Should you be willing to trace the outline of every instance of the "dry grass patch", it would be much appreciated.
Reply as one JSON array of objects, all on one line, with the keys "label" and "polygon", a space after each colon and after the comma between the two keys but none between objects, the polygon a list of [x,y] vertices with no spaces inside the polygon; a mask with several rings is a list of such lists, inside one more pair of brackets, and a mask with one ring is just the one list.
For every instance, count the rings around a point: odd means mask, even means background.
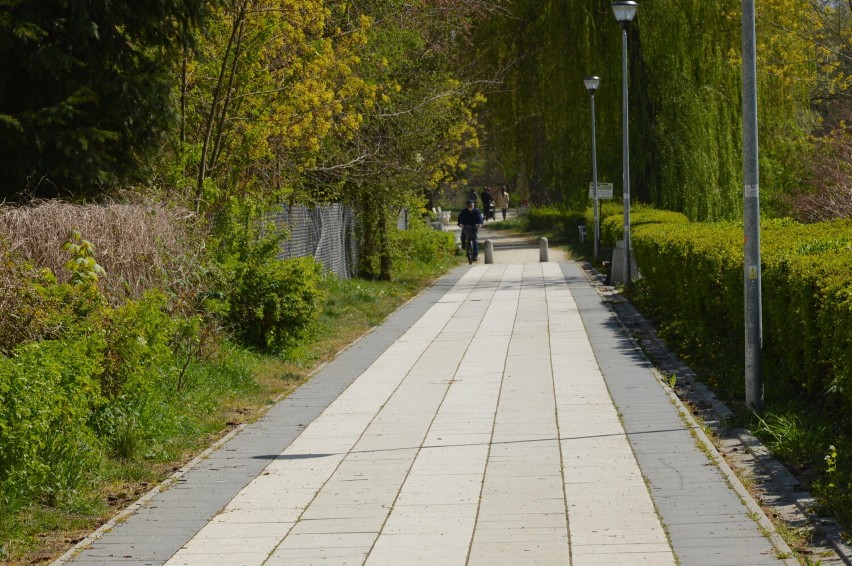
[{"label": "dry grass patch", "polygon": [[8,239],[12,251],[39,268],[45,267],[51,269],[60,281],[67,281],[71,275],[63,266],[70,256],[61,249],[74,229],[95,245],[95,259],[107,271],[101,287],[114,301],[123,298],[139,298],[146,289],[163,288],[175,282],[194,279],[190,270],[204,250],[204,242],[199,224],[192,213],[158,204],[127,204],[79,205],[47,200],[35,206],[15,207],[6,205],[0,206],[0,239]]}]

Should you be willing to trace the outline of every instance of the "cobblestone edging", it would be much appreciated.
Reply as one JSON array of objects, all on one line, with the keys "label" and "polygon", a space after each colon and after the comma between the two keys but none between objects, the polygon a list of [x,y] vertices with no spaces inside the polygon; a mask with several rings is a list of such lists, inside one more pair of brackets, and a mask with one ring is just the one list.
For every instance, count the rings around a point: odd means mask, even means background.
[{"label": "cobblestone edging", "polygon": [[818,562],[823,566],[852,565],[852,548],[842,540],[841,529],[832,518],[819,515],[814,510],[815,505],[812,496],[786,468],[772,456],[769,450],[746,429],[727,427],[727,420],[733,413],[709,388],[698,380],[695,372],[668,349],[650,322],[615,289],[604,284],[605,276],[599,273],[586,261],[579,265],[632,338],[636,341],[650,361],[663,376],[665,384],[669,386],[671,377],[675,376],[673,391],[713,435],[718,450],[738,476],[747,478],[753,496],[773,521],[780,522],[793,529],[810,529],[815,533],[808,549],[796,549],[814,564]]}]

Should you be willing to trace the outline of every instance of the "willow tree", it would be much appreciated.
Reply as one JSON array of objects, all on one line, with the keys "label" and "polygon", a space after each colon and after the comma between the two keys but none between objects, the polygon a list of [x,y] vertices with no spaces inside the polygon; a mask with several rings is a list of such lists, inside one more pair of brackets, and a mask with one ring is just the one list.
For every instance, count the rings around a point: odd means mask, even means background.
[{"label": "willow tree", "polygon": [[501,169],[519,198],[529,198],[534,203],[580,203],[586,200],[591,174],[590,103],[582,81],[583,76],[598,75],[602,80],[596,99],[599,112],[597,116],[598,166],[601,181],[611,181],[620,177],[620,114],[614,111],[620,103],[620,39],[618,26],[608,13],[609,2],[573,2],[514,0],[505,4],[503,13],[497,14],[478,28],[476,57],[482,60],[478,66],[490,76],[500,77],[501,82],[485,93],[488,100],[483,118],[487,127],[483,141],[490,166]]},{"label": "willow tree", "polygon": [[22,189],[40,196],[94,195],[128,179],[138,179],[148,160],[153,158],[173,123],[172,88],[174,84],[172,66],[193,33],[203,22],[212,0],[181,0],[170,2],[146,2],[77,0],[68,3],[51,0],[4,0],[0,9],[0,198],[15,198]]},{"label": "willow tree", "polygon": [[[584,202],[591,173],[589,101],[581,80],[584,75],[597,74],[603,79],[596,95],[600,178],[621,185],[621,68],[620,29],[611,12],[609,1],[582,2],[514,0],[506,5],[512,15],[492,18],[478,30],[479,54],[497,68],[506,69],[504,87],[488,94],[487,119],[489,137],[485,140],[495,163],[503,165],[522,191],[528,190],[534,201]],[[741,210],[741,116],[740,9],[738,0],[723,0],[718,8],[708,12],[697,0],[661,0],[641,3],[629,32],[631,185],[635,199],[683,212],[695,219],[731,218]],[[806,21],[809,17],[794,5],[799,0],[775,0],[762,4],[758,34],[762,185],[769,201],[801,180],[801,157],[810,151],[807,135],[815,123],[808,98],[819,77],[807,69],[814,57],[814,44],[793,40],[783,26],[769,24],[783,15],[786,27]]]}]

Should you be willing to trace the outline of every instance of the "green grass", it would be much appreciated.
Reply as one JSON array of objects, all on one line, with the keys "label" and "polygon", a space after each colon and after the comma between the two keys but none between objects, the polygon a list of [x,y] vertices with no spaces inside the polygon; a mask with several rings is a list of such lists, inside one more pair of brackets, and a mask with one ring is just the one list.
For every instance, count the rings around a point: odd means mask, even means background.
[{"label": "green grass", "polygon": [[526,230],[527,224],[525,217],[521,216],[510,218],[504,220],[499,220],[495,222],[490,222],[486,225],[489,229],[502,230],[508,230],[521,232]]},{"label": "green grass", "polygon": [[182,388],[155,398],[144,407],[134,407],[133,417],[118,420],[123,428],[112,445],[104,448],[101,464],[97,469],[88,471],[84,487],[52,501],[12,501],[8,494],[0,494],[0,562],[11,566],[49,562],[172,473],[234,427],[257,418],[267,408],[306,381],[313,370],[373,327],[455,264],[457,258],[440,265],[398,264],[393,282],[380,281],[324,279],[326,299],[321,317],[309,337],[287,351],[274,356],[257,354],[227,343],[216,344],[203,361],[190,365]]}]

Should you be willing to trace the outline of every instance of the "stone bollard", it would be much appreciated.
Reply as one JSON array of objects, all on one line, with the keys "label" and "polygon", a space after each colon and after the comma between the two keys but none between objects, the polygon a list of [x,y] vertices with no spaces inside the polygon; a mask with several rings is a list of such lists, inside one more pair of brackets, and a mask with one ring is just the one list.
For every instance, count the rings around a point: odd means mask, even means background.
[{"label": "stone bollard", "polygon": [[540,262],[549,262],[548,255],[548,241],[546,237],[542,237],[540,240]]},{"label": "stone bollard", "polygon": [[484,250],[485,264],[493,264],[493,242],[489,239],[484,241]]}]

